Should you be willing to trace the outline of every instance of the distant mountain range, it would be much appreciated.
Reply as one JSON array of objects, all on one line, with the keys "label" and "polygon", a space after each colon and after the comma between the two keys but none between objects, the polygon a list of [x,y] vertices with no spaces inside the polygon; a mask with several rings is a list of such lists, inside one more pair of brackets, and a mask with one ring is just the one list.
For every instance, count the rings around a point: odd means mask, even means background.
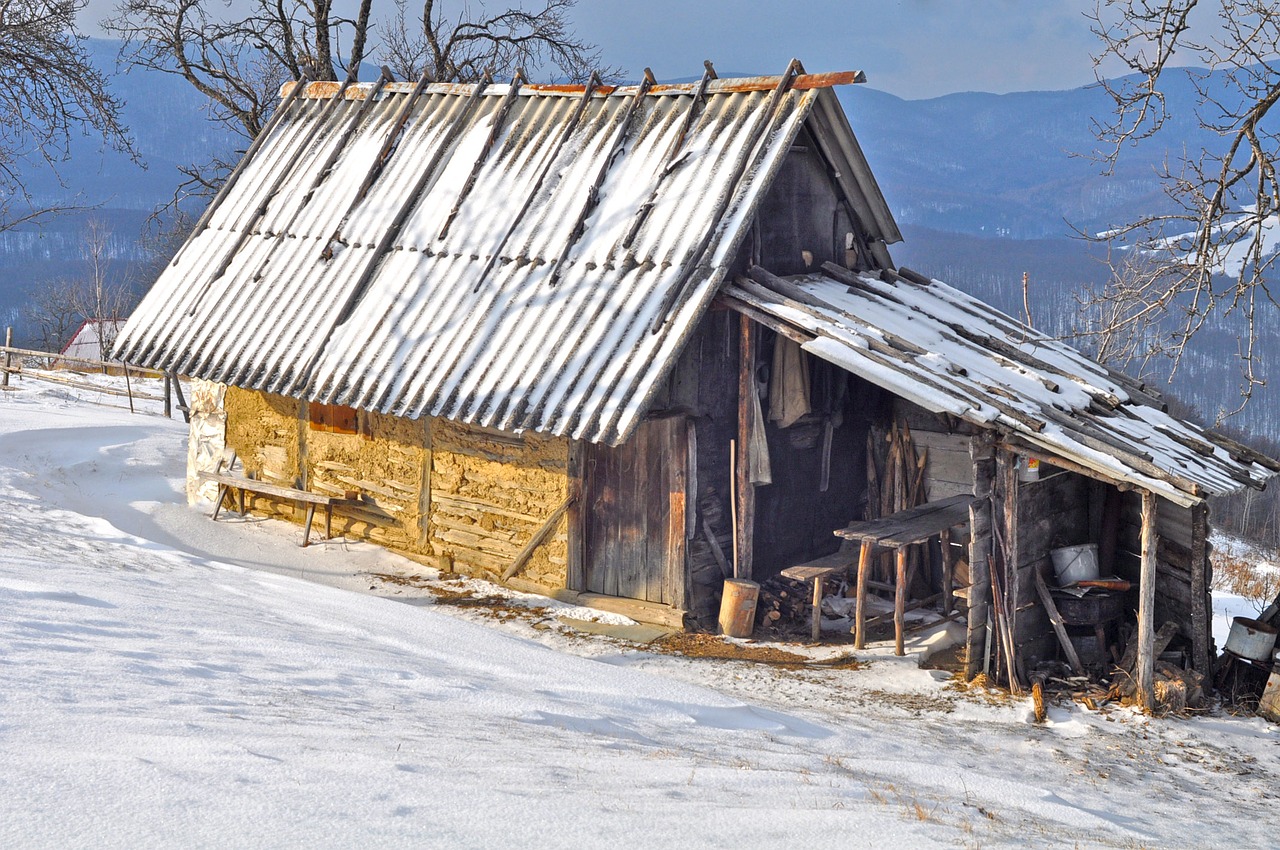
[{"label": "distant mountain range", "polygon": [[[1098,88],[1004,94],[967,93],[911,102],[861,85],[837,90],[885,195],[908,239],[890,250],[897,262],[951,282],[1015,315],[1022,315],[1021,276],[1030,274],[1036,325],[1057,333],[1069,332],[1080,287],[1101,285],[1108,277],[1101,250],[1072,237],[1076,229],[1093,233],[1166,203],[1154,170],[1169,155],[1223,143],[1199,128],[1195,113],[1198,98],[1186,72],[1179,72],[1165,91],[1170,118],[1162,135],[1128,150],[1116,174],[1103,177],[1098,164],[1086,158],[1096,147],[1092,120],[1110,115],[1110,98]],[[0,325],[15,324],[21,337],[20,307],[39,280],[76,274],[84,267],[79,254],[86,217],[102,219],[113,229],[114,272],[146,286],[154,257],[136,240],[150,211],[170,199],[181,178],[177,166],[233,153],[244,141],[208,119],[204,101],[190,85],[176,76],[137,70],[114,77],[115,93],[126,102],[125,115],[145,168],[87,139],[76,139],[72,159],[61,167],[62,185],[48,172],[30,171],[27,184],[39,201],[80,199],[100,207],[92,212],[61,218],[38,230],[0,233]],[[1228,322],[1208,333],[1174,387],[1209,415],[1220,407],[1233,405],[1236,336]],[[1244,423],[1280,440],[1280,403],[1266,395]],[[114,68],[118,43],[93,39],[91,49],[102,68]]]},{"label": "distant mountain range", "polygon": [[1110,118],[1112,99],[1099,87],[1005,94],[964,93],[926,100],[909,101],[859,85],[839,90],[847,113],[899,223],[955,232],[1022,239],[1071,236],[1076,228],[1095,233],[1166,205],[1156,170],[1166,158],[1177,158],[1183,148],[1221,150],[1223,139],[1202,129],[1196,117],[1198,98],[1188,71],[1176,70],[1166,81],[1165,93],[1169,119],[1159,136],[1126,149],[1115,173],[1104,177],[1100,164],[1090,158],[1100,145],[1093,133],[1094,121]]}]

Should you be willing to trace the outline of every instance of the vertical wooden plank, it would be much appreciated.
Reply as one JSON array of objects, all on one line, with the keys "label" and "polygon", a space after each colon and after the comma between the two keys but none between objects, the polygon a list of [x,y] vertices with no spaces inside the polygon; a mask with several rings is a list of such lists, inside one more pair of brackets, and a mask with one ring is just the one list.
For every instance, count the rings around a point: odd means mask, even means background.
[{"label": "vertical wooden plank", "polygon": [[[307,464],[308,405],[305,401],[299,400],[297,409],[296,424],[296,438],[297,468],[294,480],[294,487],[305,490],[309,483]],[[293,508],[295,519],[302,508],[301,503],[294,503]]]},{"label": "vertical wooden plank", "polygon": [[1137,680],[1141,706],[1149,712],[1154,707],[1154,663],[1153,652],[1154,634],[1153,619],[1154,615],[1158,536],[1156,528],[1157,514],[1156,496],[1148,491],[1143,491],[1141,507],[1141,565],[1139,594]]},{"label": "vertical wooden plank", "polygon": [[418,500],[419,522],[419,545],[426,548],[430,539],[431,523],[431,489],[432,483],[433,449],[431,426],[431,419],[425,416],[422,421],[422,444],[424,452],[422,467],[420,475]]},{"label": "vertical wooden plank", "polygon": [[581,441],[570,440],[567,465],[568,495],[575,496],[567,512],[567,548],[566,589],[579,591],[586,590],[585,558],[586,532],[584,521],[584,500],[588,497],[589,489],[584,473],[586,448]]},{"label": "vertical wooden plank", "polygon": [[688,484],[692,472],[689,466],[694,463],[688,443],[692,428],[683,417],[672,417],[670,427],[670,441],[671,450],[667,467],[671,476],[668,489],[670,506],[669,511],[668,542],[664,573],[664,589],[662,601],[679,609],[686,609],[686,591],[688,583],[688,571],[687,567],[690,518],[697,511],[691,506]]},{"label": "vertical wooden plank", "polygon": [[1209,679],[1211,673],[1211,631],[1212,613],[1210,592],[1210,567],[1208,557],[1208,503],[1201,503],[1192,508],[1192,543],[1190,555],[1191,590],[1191,620],[1193,651],[1192,667]]},{"label": "vertical wooden plank", "polygon": [[635,459],[636,468],[642,470],[634,495],[637,504],[642,508],[641,531],[634,563],[639,572],[635,577],[637,593],[635,597],[652,602],[663,602],[664,586],[670,552],[670,525],[672,514],[671,491],[670,486],[675,459],[671,456],[674,448],[671,433],[672,417],[643,423],[642,429],[648,433],[641,453]]},{"label": "vertical wooden plank", "polygon": [[733,484],[737,498],[737,512],[735,532],[735,543],[738,556],[735,566],[735,578],[751,579],[753,572],[753,544],[755,501],[754,487],[751,483],[748,460],[752,435],[753,413],[751,406],[753,402],[756,340],[757,332],[754,322],[745,315],[739,315],[738,409],[737,413],[736,472]]},{"label": "vertical wooden plank", "polygon": [[646,422],[641,424],[629,441],[611,453],[615,459],[615,481],[617,500],[613,510],[614,523],[616,563],[611,572],[616,580],[610,595],[644,599],[646,592],[644,563],[647,538],[647,483],[645,479],[647,467],[644,461],[648,451],[650,425]]}]

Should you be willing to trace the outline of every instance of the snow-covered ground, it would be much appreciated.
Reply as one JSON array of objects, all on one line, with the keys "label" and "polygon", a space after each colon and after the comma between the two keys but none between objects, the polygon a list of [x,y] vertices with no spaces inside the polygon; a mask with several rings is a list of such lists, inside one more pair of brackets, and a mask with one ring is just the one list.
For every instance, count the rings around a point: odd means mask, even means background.
[{"label": "snow-covered ground", "polygon": [[859,670],[813,664],[785,666],[678,657],[564,627],[558,608],[501,621],[469,608],[430,604],[431,594],[370,577],[375,573],[426,574],[424,568],[369,546],[338,541],[301,549],[299,527],[264,520],[218,522],[181,502],[185,427],[156,416],[82,403],[68,390],[25,381],[0,401],[0,847],[311,846],[585,847],[964,846],[1198,847],[1274,846],[1280,733],[1264,721],[1223,716],[1151,721],[1128,710],[1054,706],[1047,725],[1034,725],[1028,703],[959,688],[944,675],[875,650]]}]

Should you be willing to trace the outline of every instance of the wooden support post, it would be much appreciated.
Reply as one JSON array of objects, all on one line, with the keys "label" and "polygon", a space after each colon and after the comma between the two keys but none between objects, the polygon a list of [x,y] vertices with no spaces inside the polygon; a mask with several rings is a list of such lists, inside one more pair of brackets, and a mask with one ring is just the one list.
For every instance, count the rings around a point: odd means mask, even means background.
[{"label": "wooden support post", "polygon": [[306,507],[305,516],[304,537],[301,545],[306,548],[309,544],[309,540],[315,511],[315,504],[308,503]]},{"label": "wooden support post", "polygon": [[754,386],[756,331],[754,321],[742,314],[739,321],[738,415],[734,482],[736,496],[735,549],[737,556],[735,563],[735,578],[751,579],[753,571],[753,543],[755,498],[754,487],[750,481],[750,457],[754,412],[751,406],[754,402]]},{"label": "wooden support post", "polygon": [[1204,676],[1206,682],[1211,679],[1212,667],[1211,633],[1212,611],[1209,590],[1211,585],[1208,555],[1208,503],[1202,503],[1192,507],[1192,538],[1190,561],[1192,652],[1192,667]]},{"label": "wooden support post", "polygon": [[184,421],[190,423],[190,410],[183,394],[180,381],[176,373],[170,373],[172,376],[172,384],[179,408],[182,412],[184,417]]},{"label": "wooden support post", "polygon": [[2,385],[7,388],[10,383],[10,372],[12,357],[10,349],[12,345],[12,326],[7,326],[5,334],[5,349],[4,368],[2,374]]},{"label": "wooden support post", "polygon": [[858,567],[857,580],[855,624],[855,650],[865,649],[865,612],[867,587],[871,565],[871,555],[873,548],[873,543],[869,540],[864,540],[861,545]]},{"label": "wooden support post", "polygon": [[1157,548],[1158,544],[1156,496],[1149,491],[1143,491],[1141,507],[1141,559],[1138,622],[1138,653],[1136,674],[1140,701],[1144,710],[1151,711],[1154,706],[1154,625],[1155,585],[1157,578]]},{"label": "wooden support post", "polygon": [[896,583],[894,616],[895,634],[895,655],[900,656],[905,655],[904,638],[904,621],[906,598],[907,547],[898,547],[896,551]]},{"label": "wooden support post", "polygon": [[167,419],[172,417],[171,397],[172,391],[172,378],[170,373],[166,372],[163,379],[164,383],[164,414]]},{"label": "wooden support post", "polygon": [[983,500],[970,507],[970,525],[969,564],[970,582],[967,592],[968,615],[967,623],[964,677],[969,681],[988,667],[991,643],[991,592],[989,559],[992,549],[992,512],[991,499],[995,470],[993,437],[988,431],[972,438],[970,444],[970,457],[974,472],[974,495]]},{"label": "wooden support post", "polygon": [[949,615],[953,604],[953,560],[951,546],[951,529],[943,529],[939,536],[942,553],[942,588],[943,592],[942,611],[944,616]]}]

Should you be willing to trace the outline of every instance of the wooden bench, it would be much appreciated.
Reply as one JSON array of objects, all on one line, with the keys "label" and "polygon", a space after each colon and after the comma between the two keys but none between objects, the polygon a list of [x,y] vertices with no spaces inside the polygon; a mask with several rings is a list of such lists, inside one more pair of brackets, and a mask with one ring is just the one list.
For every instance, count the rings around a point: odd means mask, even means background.
[{"label": "wooden bench", "polygon": [[245,492],[253,492],[306,506],[304,533],[301,547],[308,545],[315,512],[318,506],[323,506],[325,519],[324,540],[331,537],[332,510],[334,506],[356,504],[358,500],[315,493],[222,471],[220,462],[217,472],[198,472],[199,480],[218,483],[219,487],[211,519],[216,521],[228,493],[234,490],[237,495],[236,503],[240,514],[245,515]]},{"label": "wooden bench", "polygon": [[[865,648],[865,627],[881,620],[877,618],[866,619],[865,612],[866,589],[870,587],[895,592],[895,652],[903,655],[903,616],[908,607],[905,601],[906,547],[934,536],[942,537],[944,586],[951,584],[950,529],[968,522],[968,509],[975,500],[973,496],[959,495],[953,497],[920,505],[877,520],[855,522],[833,533],[846,541],[838,552],[781,570],[781,576],[794,581],[812,581],[813,606],[811,632],[813,641],[820,641],[820,611],[823,581],[830,576],[853,570],[857,580],[857,602],[855,614],[855,649]],[[896,551],[898,579],[892,584],[873,581],[868,576],[871,557],[876,551]],[[949,598],[943,592],[944,608],[949,613]],[[939,597],[930,597],[919,604],[928,603]]]},{"label": "wooden bench", "polygon": [[782,577],[801,582],[808,581],[813,582],[812,595],[812,613],[811,636],[815,642],[820,640],[822,590],[825,579],[832,575],[842,573],[857,565],[858,561],[857,553],[846,552],[843,547],[841,551],[798,565],[786,568],[779,573]]}]

